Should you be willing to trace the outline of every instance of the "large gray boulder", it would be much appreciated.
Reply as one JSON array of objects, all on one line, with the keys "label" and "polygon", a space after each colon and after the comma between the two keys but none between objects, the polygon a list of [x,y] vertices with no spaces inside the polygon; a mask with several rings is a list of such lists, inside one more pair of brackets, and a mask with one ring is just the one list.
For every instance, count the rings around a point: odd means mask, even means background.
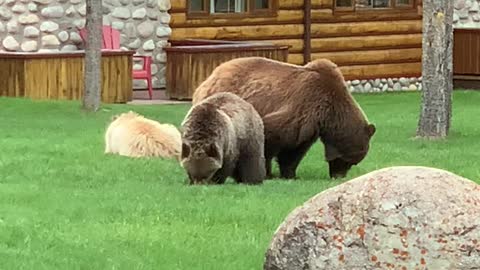
[{"label": "large gray boulder", "polygon": [[264,270],[285,270],[396,269],[464,270],[480,269],[480,186],[474,182],[443,170],[424,167],[412,167],[407,166],[382,169],[362,176],[325,191],[315,196],[293,211],[278,228],[267,252],[264,266]]}]

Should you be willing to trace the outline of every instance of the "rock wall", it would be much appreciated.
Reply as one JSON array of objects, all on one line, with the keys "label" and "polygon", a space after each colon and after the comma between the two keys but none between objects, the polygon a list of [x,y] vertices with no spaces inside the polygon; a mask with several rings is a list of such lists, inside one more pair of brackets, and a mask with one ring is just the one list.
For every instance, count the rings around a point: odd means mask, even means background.
[{"label": "rock wall", "polygon": [[347,85],[350,92],[360,93],[365,92],[383,92],[406,91],[416,91],[422,89],[421,77],[418,78],[414,77],[408,78],[403,77],[399,78],[385,78],[381,79],[359,80],[355,80],[347,81]]},{"label": "rock wall", "polygon": [[[85,0],[0,0],[0,50],[26,52],[65,51],[72,51],[83,49],[83,43],[78,33],[78,29],[85,26],[86,7]],[[154,77],[154,87],[162,87],[166,84],[164,76],[165,70],[166,55],[163,50],[171,33],[171,29],[169,25],[170,19],[168,12],[170,8],[170,0],[103,0],[104,25],[109,25],[121,31],[121,47],[135,50],[140,54],[149,55],[153,57],[152,73]],[[134,81],[134,87],[145,87],[146,83],[142,81]],[[136,63],[134,68],[138,68],[140,64]]]},{"label": "rock wall", "polygon": [[454,17],[453,19],[455,28],[480,28],[480,5],[479,0],[455,0],[455,6]]}]

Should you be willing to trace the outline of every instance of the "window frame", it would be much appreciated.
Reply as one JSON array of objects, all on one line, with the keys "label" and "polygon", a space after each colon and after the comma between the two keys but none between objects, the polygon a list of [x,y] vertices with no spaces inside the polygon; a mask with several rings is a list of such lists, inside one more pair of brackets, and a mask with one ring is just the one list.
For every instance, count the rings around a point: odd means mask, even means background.
[{"label": "window frame", "polygon": [[272,17],[277,16],[278,10],[278,0],[268,0],[269,5],[269,9],[255,9],[255,0],[247,0],[247,12],[229,13],[212,13],[210,12],[212,0],[204,0],[203,7],[203,11],[191,11],[190,9],[192,0],[186,0],[186,9],[187,7],[186,13],[187,19],[203,19],[207,18],[216,19],[238,18],[261,17]]},{"label": "window frame", "polygon": [[352,5],[348,7],[342,7],[344,6],[338,7],[337,4],[337,0],[333,0],[334,2],[333,7],[334,13],[352,13],[356,14],[367,13],[377,13],[381,12],[386,13],[409,12],[417,12],[417,4],[420,0],[408,0],[412,3],[408,5],[397,5],[397,0],[389,0],[393,3],[392,6],[384,8],[363,8],[357,9],[355,3],[355,2],[359,0],[352,0]]}]

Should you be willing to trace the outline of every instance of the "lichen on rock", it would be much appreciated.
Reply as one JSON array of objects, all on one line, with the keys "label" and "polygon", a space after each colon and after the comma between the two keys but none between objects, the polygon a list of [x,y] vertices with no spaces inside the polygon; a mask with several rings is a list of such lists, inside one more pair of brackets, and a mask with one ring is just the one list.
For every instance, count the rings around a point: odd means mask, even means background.
[{"label": "lichen on rock", "polygon": [[390,269],[446,269],[465,270],[480,269],[480,185],[447,171],[425,167],[401,166],[381,169],[362,176],[320,193],[292,212],[277,230],[267,252],[264,266],[265,270],[321,270]]}]

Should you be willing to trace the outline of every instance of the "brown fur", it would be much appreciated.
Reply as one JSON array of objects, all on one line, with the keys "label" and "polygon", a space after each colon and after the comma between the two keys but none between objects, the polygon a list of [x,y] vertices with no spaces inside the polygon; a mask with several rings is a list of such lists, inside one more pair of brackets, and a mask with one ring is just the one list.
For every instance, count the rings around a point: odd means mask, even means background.
[{"label": "brown fur", "polygon": [[153,157],[174,158],[179,159],[181,148],[181,135],[174,125],[166,124],[161,124],[156,121],[148,119],[134,112],[130,111],[129,112],[114,116],[111,123],[107,129],[105,136],[105,153],[109,153],[132,157]]},{"label": "brown fur", "polygon": [[368,152],[370,139],[375,132],[375,126],[369,123],[361,109],[348,91],[343,76],[337,66],[329,60],[324,59],[316,60],[304,66],[299,66],[259,57],[247,57],[232,60],[218,66],[212,73],[196,90],[193,96],[193,105],[216,92],[230,92],[238,95],[253,105],[263,119],[265,131],[265,156],[267,164],[267,175],[271,178],[271,160],[276,156],[280,167],[281,176],[285,178],[295,178],[298,165],[313,143],[320,137],[325,146],[325,157],[329,163],[330,177],[344,177],[352,165],[355,165],[362,161]]},{"label": "brown fur", "polygon": [[187,172],[191,184],[223,184],[228,177],[233,177],[237,183],[260,184],[265,179],[264,139],[262,119],[251,105],[236,95],[229,93],[218,93],[194,105],[187,114],[183,123],[181,164]]}]

